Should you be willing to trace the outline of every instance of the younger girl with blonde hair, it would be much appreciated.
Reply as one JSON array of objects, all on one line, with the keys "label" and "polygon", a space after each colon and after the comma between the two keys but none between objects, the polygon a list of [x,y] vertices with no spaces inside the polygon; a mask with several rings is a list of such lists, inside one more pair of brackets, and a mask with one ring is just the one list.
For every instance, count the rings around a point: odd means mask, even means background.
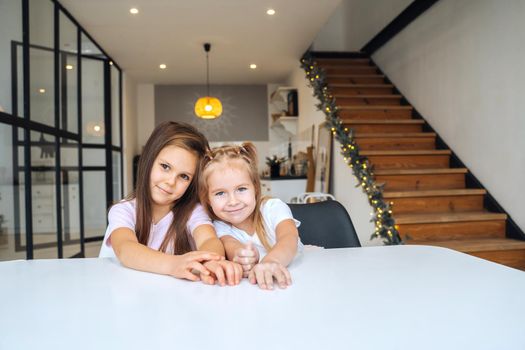
[{"label": "younger girl with blonde hair", "polygon": [[226,146],[215,148],[203,159],[199,190],[200,201],[214,220],[214,225],[217,233],[224,245],[227,258],[242,265],[244,274],[252,284],[258,284],[261,289],[273,289],[274,278],[281,289],[291,285],[291,278],[287,267],[296,255],[297,251],[303,249],[299,239],[297,227],[300,223],[294,219],[288,206],[279,199],[262,198],[260,182],[257,166],[256,147],[250,143],[245,143],[241,146]]},{"label": "younger girl with blonde hair", "polygon": [[203,156],[209,149],[207,139],[191,125],[173,122],[164,122],[157,126],[148,140],[139,161],[136,190],[129,197],[113,206],[108,213],[108,225],[99,257],[117,257],[124,266],[139,270],[169,275],[194,281],[200,280],[208,284],[238,284],[242,276],[241,265],[224,260],[224,249],[214,230],[211,220],[198,202],[196,186],[199,178],[199,164]]}]

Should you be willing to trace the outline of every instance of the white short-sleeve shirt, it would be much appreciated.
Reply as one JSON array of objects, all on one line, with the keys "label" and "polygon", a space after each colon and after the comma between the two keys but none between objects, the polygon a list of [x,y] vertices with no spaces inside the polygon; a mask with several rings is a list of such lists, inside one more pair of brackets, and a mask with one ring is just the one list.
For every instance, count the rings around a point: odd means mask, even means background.
[{"label": "white short-sleeve shirt", "polygon": [[[261,206],[261,211],[269,244],[272,246],[276,243],[276,228],[281,221],[288,219],[293,219],[297,228],[300,224],[300,221],[294,219],[289,206],[281,200],[276,198],[265,200]],[[255,233],[251,235],[244,231],[222,221],[215,220],[213,223],[218,236],[219,237],[228,235],[233,237],[243,244],[252,243],[258,250],[261,259],[268,253]],[[303,251],[303,245],[299,238],[298,243],[298,253]]]},{"label": "white short-sleeve shirt", "polygon": [[[115,257],[115,253],[111,245],[111,233],[118,228],[128,228],[135,232],[136,220],[136,203],[134,199],[130,201],[122,201],[112,206],[108,214],[108,224],[99,255],[99,257]],[[151,225],[149,238],[147,246],[155,250],[159,249],[173,221],[173,214],[171,211],[155,224]],[[193,233],[196,228],[201,225],[206,224],[213,225],[211,220],[201,205],[199,203],[194,209],[187,224],[187,228],[190,235],[190,243],[193,249],[195,249],[195,244],[193,238]],[[167,253],[173,253],[173,242],[168,246]]]}]

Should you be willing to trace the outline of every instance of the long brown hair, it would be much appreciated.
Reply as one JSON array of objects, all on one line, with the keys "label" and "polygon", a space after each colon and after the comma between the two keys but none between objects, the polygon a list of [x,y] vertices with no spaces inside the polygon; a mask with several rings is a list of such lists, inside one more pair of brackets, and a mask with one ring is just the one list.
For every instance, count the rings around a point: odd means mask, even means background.
[{"label": "long brown hair", "polygon": [[[137,174],[137,185],[135,190],[126,200],[136,199],[136,233],[139,243],[147,245],[153,220],[152,215],[152,201],[150,185],[150,175],[154,162],[161,150],[170,145],[182,148],[194,154],[197,158],[197,165],[209,149],[209,145],[204,135],[188,124],[169,121],[157,125],[148,140],[140,157]],[[173,220],[164,240],[159,248],[161,252],[166,252],[169,246],[173,243],[174,254],[183,254],[192,250],[186,226],[192,212],[198,202],[197,186],[199,182],[200,168],[198,165],[193,178],[185,193],[175,203],[172,209]]]},{"label": "long brown hair", "polygon": [[213,170],[214,165],[227,163],[231,161],[240,160],[244,163],[248,172],[253,185],[255,189],[256,206],[254,212],[250,215],[254,223],[256,234],[267,251],[271,249],[267,236],[263,218],[260,209],[266,198],[262,197],[261,185],[257,167],[257,154],[256,147],[251,143],[247,142],[242,144],[242,146],[235,146],[231,145],[214,148],[204,158],[201,163],[201,167],[199,185],[199,197],[202,204],[210,216],[215,220],[220,220],[213,212],[208,195],[209,188],[207,179]]}]

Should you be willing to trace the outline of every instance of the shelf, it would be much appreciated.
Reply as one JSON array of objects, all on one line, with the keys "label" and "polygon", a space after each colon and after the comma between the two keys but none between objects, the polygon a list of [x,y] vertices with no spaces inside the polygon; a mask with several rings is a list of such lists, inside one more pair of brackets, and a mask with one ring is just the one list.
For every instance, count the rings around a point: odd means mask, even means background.
[{"label": "shelf", "polygon": [[282,116],[280,117],[279,117],[272,123],[271,128],[277,131],[277,132],[281,131],[285,131],[287,133],[291,135],[295,135],[297,132],[297,125],[298,117],[296,116]]}]

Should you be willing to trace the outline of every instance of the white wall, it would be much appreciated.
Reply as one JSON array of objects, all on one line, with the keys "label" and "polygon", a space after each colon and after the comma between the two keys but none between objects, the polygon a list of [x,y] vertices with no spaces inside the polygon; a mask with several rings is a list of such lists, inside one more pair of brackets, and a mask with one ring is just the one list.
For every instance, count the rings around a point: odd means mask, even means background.
[{"label": "white wall", "polygon": [[511,216],[521,228],[525,230],[525,213],[523,209],[525,162],[525,118],[522,113],[525,109],[525,71],[522,66],[525,61],[525,47],[522,42],[525,31],[525,2],[521,0],[509,0],[502,2],[491,0],[441,0],[389,42],[373,56],[374,60],[408,99],[421,113],[445,141]]},{"label": "white wall", "polygon": [[134,156],[139,153],[139,150],[137,134],[138,130],[137,125],[137,85],[125,72],[123,75],[123,104],[123,136],[124,140],[123,145],[123,161],[124,167],[123,171],[124,179],[124,197],[128,195],[133,189],[133,182],[132,161]]},{"label": "white wall", "polygon": [[312,46],[313,50],[320,51],[358,51],[410,4],[414,0],[343,0],[341,4],[337,7],[332,16],[318,34]]},{"label": "white wall", "polygon": [[139,84],[137,87],[137,134],[138,150],[140,154],[143,148],[155,126],[154,84]]}]

